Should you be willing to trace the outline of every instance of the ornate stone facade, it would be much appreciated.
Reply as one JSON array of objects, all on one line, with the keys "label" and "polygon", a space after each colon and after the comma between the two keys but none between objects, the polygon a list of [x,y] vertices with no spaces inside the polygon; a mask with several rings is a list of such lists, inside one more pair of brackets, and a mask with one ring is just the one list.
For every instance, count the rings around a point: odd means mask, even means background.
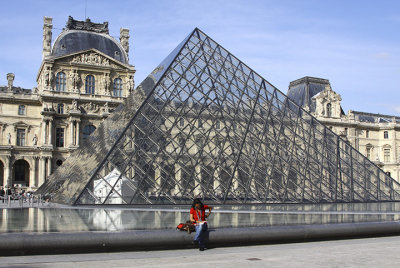
[{"label": "ornate stone facade", "polygon": [[385,171],[393,178],[400,182],[400,117],[388,115],[375,114],[350,110],[346,115],[341,106],[341,95],[332,90],[328,80],[324,79],[309,77],[304,77],[290,83],[289,90],[289,96],[304,107],[308,106],[311,113],[320,121],[327,126],[333,131],[347,140],[353,147],[366,156]]},{"label": "ornate stone facade", "polygon": [[[36,78],[38,86],[30,90],[13,86],[15,74],[7,74],[7,86],[0,87],[0,185],[17,187],[34,190],[42,184],[47,178],[98,126],[117,106],[123,102],[134,88],[135,67],[126,63],[127,51],[122,51],[122,45],[108,34],[108,23],[99,24],[93,23],[89,20],[83,21],[78,21],[70,17],[65,28],[56,39],[63,38],[61,42],[56,43],[51,48],[52,30],[52,18],[45,17],[43,29],[43,60]],[[96,35],[97,38],[106,38],[108,43],[105,48],[100,46],[96,47],[96,42],[92,47],[82,50],[77,50],[69,40],[68,35],[74,33],[80,35],[84,41],[87,34]],[[124,47],[129,47],[126,32],[122,30],[124,43]],[[124,60],[120,61],[114,56],[118,54]],[[61,54],[56,51],[73,51]]]}]

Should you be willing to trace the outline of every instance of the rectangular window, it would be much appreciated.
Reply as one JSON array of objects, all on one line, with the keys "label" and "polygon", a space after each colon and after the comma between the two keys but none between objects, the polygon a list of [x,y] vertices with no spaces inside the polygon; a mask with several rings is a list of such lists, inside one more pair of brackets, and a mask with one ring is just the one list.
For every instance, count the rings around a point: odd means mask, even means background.
[{"label": "rectangular window", "polygon": [[19,115],[25,115],[25,105],[19,105],[18,114]]},{"label": "rectangular window", "polygon": [[384,139],[388,139],[389,137],[388,131],[384,131]]},{"label": "rectangular window", "polygon": [[390,149],[384,149],[384,162],[390,162]]},{"label": "rectangular window", "polygon": [[25,129],[17,129],[17,146],[25,146]]},{"label": "rectangular window", "polygon": [[184,125],[184,118],[180,118],[180,119],[179,123],[182,128]]},{"label": "rectangular window", "polygon": [[366,150],[366,154],[367,158],[371,160],[371,148],[367,148]]},{"label": "rectangular window", "polygon": [[347,137],[348,133],[348,128],[345,128],[344,131],[344,133]]},{"label": "rectangular window", "polygon": [[64,128],[56,128],[56,147],[64,147]]},{"label": "rectangular window", "polygon": [[57,109],[57,113],[59,114],[63,114],[64,112],[64,104],[58,104]]},{"label": "rectangular window", "polygon": [[369,138],[369,130],[366,130],[366,138]]},{"label": "rectangular window", "polygon": [[202,128],[203,126],[202,119],[199,118],[198,121],[198,128]]}]

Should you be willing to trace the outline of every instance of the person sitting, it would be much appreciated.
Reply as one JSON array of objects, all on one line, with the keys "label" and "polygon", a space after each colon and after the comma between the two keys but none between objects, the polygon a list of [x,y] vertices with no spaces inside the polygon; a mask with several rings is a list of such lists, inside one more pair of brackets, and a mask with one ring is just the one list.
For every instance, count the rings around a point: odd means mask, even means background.
[{"label": "person sitting", "polygon": [[[208,231],[208,228],[206,220],[209,216],[210,215],[213,208],[211,206],[203,205],[204,204],[200,201],[201,200],[196,198],[193,202],[192,206],[190,210],[190,221],[194,224],[196,225],[196,234],[194,240],[195,243],[198,243],[200,252],[201,251],[203,251],[205,247],[204,243],[204,239],[207,231]],[[205,212],[208,208],[208,212],[206,216]]]}]

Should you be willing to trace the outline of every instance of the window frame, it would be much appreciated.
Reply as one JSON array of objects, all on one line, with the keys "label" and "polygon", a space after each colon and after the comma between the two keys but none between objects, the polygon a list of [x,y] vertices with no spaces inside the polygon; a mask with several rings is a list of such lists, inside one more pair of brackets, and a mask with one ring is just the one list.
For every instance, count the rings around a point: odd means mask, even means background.
[{"label": "window frame", "polygon": [[66,90],[66,76],[65,72],[61,71],[56,74],[56,91],[61,92],[65,92]]},{"label": "window frame", "polygon": [[26,129],[24,128],[17,128],[16,131],[16,145],[19,146],[26,146]]},{"label": "window frame", "polygon": [[86,94],[95,95],[95,77],[92,75],[87,75],[85,79],[85,92]]},{"label": "window frame", "polygon": [[[24,105],[19,105],[18,108],[18,115],[26,115],[26,106]],[[22,108],[24,109],[21,109]]]},{"label": "window frame", "polygon": [[333,104],[329,103],[326,105],[327,113],[327,117],[332,117],[332,105]]},{"label": "window frame", "polygon": [[122,79],[118,77],[119,78],[115,78],[113,82],[113,96],[116,97],[122,97]]},{"label": "window frame", "polygon": [[64,114],[64,104],[60,103],[57,105],[57,113],[60,114]]},{"label": "window frame", "polygon": [[389,139],[389,132],[388,131],[384,131],[384,139]]},{"label": "window frame", "polygon": [[384,158],[384,162],[390,162],[391,154],[391,149],[389,148],[384,148],[383,151]]},{"label": "window frame", "polygon": [[60,148],[65,147],[65,128],[61,127],[57,127],[55,131],[56,135],[55,136],[56,140],[55,141],[55,147]]}]

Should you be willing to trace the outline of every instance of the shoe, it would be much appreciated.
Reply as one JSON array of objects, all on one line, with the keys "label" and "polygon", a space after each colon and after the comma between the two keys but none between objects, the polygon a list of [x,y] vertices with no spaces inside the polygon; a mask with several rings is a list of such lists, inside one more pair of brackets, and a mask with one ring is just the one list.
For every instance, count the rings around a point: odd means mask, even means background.
[{"label": "shoe", "polygon": [[200,251],[204,251],[204,247],[200,247],[199,250]]}]

